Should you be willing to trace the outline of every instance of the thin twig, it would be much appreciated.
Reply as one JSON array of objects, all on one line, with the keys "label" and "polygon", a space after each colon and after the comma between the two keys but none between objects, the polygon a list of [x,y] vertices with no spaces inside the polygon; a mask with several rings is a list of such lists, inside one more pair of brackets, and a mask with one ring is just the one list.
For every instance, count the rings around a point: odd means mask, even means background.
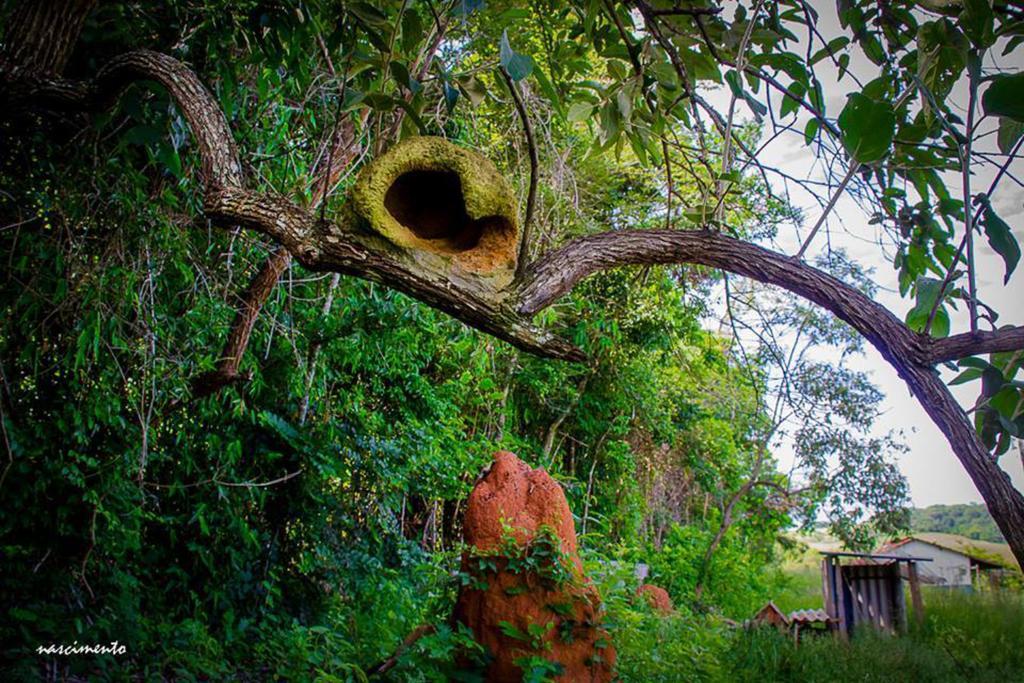
[{"label": "thin twig", "polygon": [[[742,77],[746,64],[746,52],[763,0],[757,0],[752,10],[749,21],[737,51],[736,64],[737,79],[742,88]],[[723,144],[722,167],[722,176],[726,175],[731,171],[732,135],[737,95],[732,93],[730,101]],[[724,199],[729,183],[722,177],[718,183],[717,191],[720,197],[715,217],[718,222],[722,224],[725,212]],[[703,25],[701,29],[703,34]]]},{"label": "thin twig", "polygon": [[298,476],[302,473],[302,470],[298,470],[275,479],[265,482],[227,482],[216,479],[213,480],[214,483],[220,486],[244,488],[259,488],[273,486],[285,482]]},{"label": "thin twig", "polygon": [[836,190],[829,199],[829,201],[818,220],[794,257],[798,259],[802,258],[807,249],[821,227],[832,210],[848,184],[860,167],[860,163],[851,159],[851,163],[847,173]]},{"label": "thin twig", "polygon": [[693,17],[718,15],[722,12],[722,8],[689,8],[677,7],[661,9],[655,9],[643,3],[647,7],[647,11],[653,16],[689,16]]},{"label": "thin twig", "polygon": [[[845,176],[837,189],[833,194],[819,219],[797,253],[796,258],[801,258],[833,208],[848,184],[855,174],[860,168],[862,164],[851,157],[850,162],[850,166]],[[907,100],[915,89],[908,86],[894,104],[893,109],[898,110]]]},{"label": "thin twig", "polygon": [[665,162],[665,167],[667,187],[666,200],[666,206],[665,229],[671,229],[672,225],[672,209],[673,179],[671,169],[671,163],[668,145],[666,140],[663,136],[661,140],[663,154]]},{"label": "thin twig", "polygon": [[538,178],[538,154],[532,128],[527,111],[513,80],[504,67],[500,65],[499,70],[511,94],[517,112],[521,121],[528,148],[530,167],[530,177],[519,250],[517,272],[522,273],[527,264],[532,228],[532,222]]},{"label": "thin twig", "polygon": [[961,162],[963,192],[968,284],[969,292],[968,307],[971,333],[976,332],[978,327],[976,273],[974,260],[973,227],[971,204],[970,165],[973,129],[977,91],[977,78],[969,67],[969,97],[966,127],[966,141],[959,147]]},{"label": "thin twig", "polygon": [[[933,304],[923,331],[923,335],[928,335],[947,288],[952,280],[957,266],[966,247],[969,231],[967,231],[962,239],[949,267],[939,290],[939,294]],[[1006,173],[1009,166],[1016,157],[1016,153],[1024,142],[1024,137],[1017,140],[997,174],[991,183],[985,195],[987,197],[991,197],[1001,179]],[[975,224],[979,220],[984,207],[980,205],[972,217]],[[965,212],[970,209],[966,206]]]}]

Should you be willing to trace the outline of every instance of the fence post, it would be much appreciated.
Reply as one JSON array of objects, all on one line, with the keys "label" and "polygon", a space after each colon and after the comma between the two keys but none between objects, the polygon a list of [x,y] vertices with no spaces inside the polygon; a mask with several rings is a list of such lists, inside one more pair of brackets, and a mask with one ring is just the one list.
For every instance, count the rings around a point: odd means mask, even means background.
[{"label": "fence post", "polygon": [[918,626],[922,625],[924,620],[924,608],[921,593],[917,563],[911,560],[908,564],[908,578],[910,586],[911,597],[915,620]]}]

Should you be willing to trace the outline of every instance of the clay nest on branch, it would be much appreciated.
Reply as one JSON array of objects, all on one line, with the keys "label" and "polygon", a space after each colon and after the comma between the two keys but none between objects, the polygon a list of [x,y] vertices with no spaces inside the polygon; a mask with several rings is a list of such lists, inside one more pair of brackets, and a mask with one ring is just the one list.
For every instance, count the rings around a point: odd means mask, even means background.
[{"label": "clay nest on branch", "polygon": [[513,193],[507,182],[490,161],[479,153],[459,147],[441,138],[424,136],[406,139],[372,162],[361,174],[352,192],[352,206],[364,225],[426,266],[462,280],[467,278],[487,281],[489,288],[502,289],[514,278],[520,236]]}]

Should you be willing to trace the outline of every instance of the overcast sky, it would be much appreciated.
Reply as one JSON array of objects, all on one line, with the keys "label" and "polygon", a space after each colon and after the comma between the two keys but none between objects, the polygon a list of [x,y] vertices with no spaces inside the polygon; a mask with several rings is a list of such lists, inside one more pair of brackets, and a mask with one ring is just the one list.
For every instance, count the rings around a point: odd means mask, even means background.
[{"label": "overcast sky", "polygon": [[[868,344],[864,356],[846,360],[849,367],[868,372],[885,395],[885,412],[875,425],[876,433],[903,430],[909,450],[899,458],[899,465],[909,482],[913,504],[920,506],[942,503],[982,502],[978,492],[955,457],[945,439],[888,363]],[[878,228],[868,224],[868,218],[854,200],[844,196],[829,216],[826,234],[818,235],[814,245],[823,249],[826,243],[845,250],[856,262],[874,269],[875,280],[881,288],[876,299],[902,319],[913,303],[898,296],[897,273],[892,266],[892,250],[882,250]],[[982,238],[977,240],[979,292],[981,299],[1000,313],[999,323],[1024,324],[1024,264],[1007,287],[1002,286],[1003,263]],[[813,151],[802,143],[803,120],[792,135],[785,135],[765,150],[761,161],[798,177],[823,178],[822,169],[815,162]],[[997,213],[1010,225],[1018,239],[1024,244],[1024,189],[1012,179],[1003,180],[992,199]],[[856,87],[848,77],[838,85],[821,63],[818,70],[827,96],[827,115],[834,118],[842,110],[846,94]],[[818,201],[790,183],[790,199],[806,213],[800,234],[804,236],[821,214]],[[841,35],[833,3],[812,3],[821,13],[819,29],[827,40]],[[1021,455],[1015,445],[1001,460],[1001,465],[1010,473],[1018,487],[1024,489]],[[866,82],[877,76],[877,68],[858,56],[855,48],[850,68]],[[792,228],[780,234],[774,247],[790,255],[799,249],[798,237]],[[972,191],[985,191],[994,175],[992,166],[974,168]],[[977,383],[952,388],[962,405],[972,406],[979,390]],[[953,333],[968,330],[966,313],[952,313]],[[1024,69],[1024,62],[1019,53],[1000,62],[1001,68]],[[784,470],[792,463],[792,456],[784,444],[776,453]],[[719,91],[708,98],[725,111],[727,93]],[[1024,177],[1024,163],[1017,161],[1009,169],[1019,178]],[[948,179],[954,196],[961,191],[958,176]],[[802,54],[806,46],[788,48]],[[947,381],[955,373],[944,372]],[[746,117],[750,111],[739,109]]]}]

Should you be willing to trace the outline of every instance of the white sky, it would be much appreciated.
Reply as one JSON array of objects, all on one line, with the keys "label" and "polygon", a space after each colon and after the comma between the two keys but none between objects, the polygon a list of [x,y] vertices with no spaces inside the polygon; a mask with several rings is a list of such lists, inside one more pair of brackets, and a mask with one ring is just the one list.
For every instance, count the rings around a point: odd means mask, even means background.
[{"label": "white sky", "polygon": [[[868,372],[886,396],[883,413],[874,428],[879,435],[894,430],[902,430],[910,450],[899,458],[899,464],[910,485],[913,505],[983,502],[943,436],[894,371],[869,344],[863,356],[846,359],[848,367]],[[896,271],[892,268],[892,253],[879,248],[877,226],[868,225],[868,217],[850,197],[842,197],[832,213],[808,254],[820,253],[827,241],[835,248],[843,248],[855,262],[874,269],[874,278],[881,288],[876,299],[902,319],[914,302],[899,297]],[[1000,313],[999,323],[1024,324],[1024,263],[1006,288],[1002,285],[1003,263],[982,238],[976,240],[978,282],[980,298]],[[816,166],[812,150],[804,145],[802,134],[804,118],[794,134],[785,135],[766,149],[761,161],[801,178],[822,179],[821,168]],[[1024,244],[1024,190],[1011,179],[1003,179],[992,199],[995,210],[1012,228],[1019,241]],[[842,110],[846,94],[857,87],[848,77],[836,85],[826,60],[817,66],[827,97],[827,115],[833,118]],[[821,214],[817,200],[790,183],[790,197],[806,214],[800,234],[805,235]],[[822,15],[818,27],[827,41],[842,34],[835,14],[835,3],[813,3]],[[1015,444],[999,463],[1012,475],[1018,488],[1024,489],[1021,455]],[[877,68],[859,56],[854,48],[851,67],[866,82],[877,76]],[[977,168],[972,183],[972,193],[986,190],[996,170],[988,165]],[[774,248],[793,255],[799,247],[799,239],[791,228],[779,236]],[[962,405],[972,406],[979,390],[977,382],[952,389]],[[965,311],[952,312],[953,334],[969,329]],[[708,99],[725,112],[728,100],[726,91],[710,93]],[[784,445],[776,452],[784,471],[792,464],[792,453]],[[1001,68],[1024,69],[1020,48],[1010,62],[1003,58]],[[1019,178],[1024,176],[1024,164],[1018,160],[1009,169]],[[954,196],[961,192],[958,176],[947,181]],[[793,51],[802,53],[806,46],[790,46]],[[749,116],[749,111],[740,105],[736,111]],[[966,88],[959,88],[965,95],[958,100],[966,102]],[[955,374],[943,371],[947,381]],[[778,107],[778,99],[773,93],[773,106]]]}]

